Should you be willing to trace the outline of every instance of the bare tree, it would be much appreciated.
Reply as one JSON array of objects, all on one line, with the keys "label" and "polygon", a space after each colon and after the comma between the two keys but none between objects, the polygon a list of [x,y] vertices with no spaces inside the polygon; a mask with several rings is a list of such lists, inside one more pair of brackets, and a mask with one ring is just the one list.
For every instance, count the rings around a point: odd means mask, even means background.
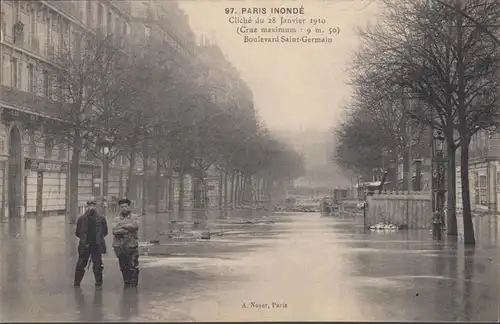
[{"label": "bare tree", "polygon": [[[377,86],[388,92],[394,86],[401,86],[410,98],[422,104],[408,107],[409,116],[444,132],[448,142],[449,184],[449,205],[454,211],[455,193],[454,151],[460,146],[461,152],[462,203],[464,212],[465,243],[475,244],[471,215],[468,182],[468,147],[471,136],[479,130],[494,126],[498,119],[496,106],[498,99],[498,64],[492,64],[498,55],[497,47],[491,38],[473,28],[463,28],[463,16],[445,6],[438,5],[430,6],[426,1],[386,1],[384,25],[374,26],[363,31],[361,35],[365,43],[357,59],[356,81],[362,85],[366,70],[379,74],[378,82],[370,78],[371,83],[376,82]],[[468,1],[461,9],[488,25],[493,25],[499,18],[498,2],[484,0]],[[456,222],[453,211],[449,217],[448,231],[456,236]],[[461,1],[452,1],[458,5]]]},{"label": "bare tree", "polygon": [[100,117],[98,109],[116,88],[110,85],[116,85],[115,63],[120,59],[121,53],[109,39],[86,34],[78,43],[67,46],[51,59],[58,68],[53,70],[51,75],[53,88],[60,104],[56,117],[63,122],[53,124],[49,127],[44,127],[45,136],[57,138],[71,148],[70,178],[69,185],[69,222],[74,224],[78,211],[78,178],[80,162],[80,155],[83,150],[92,147],[96,132],[96,121]]}]

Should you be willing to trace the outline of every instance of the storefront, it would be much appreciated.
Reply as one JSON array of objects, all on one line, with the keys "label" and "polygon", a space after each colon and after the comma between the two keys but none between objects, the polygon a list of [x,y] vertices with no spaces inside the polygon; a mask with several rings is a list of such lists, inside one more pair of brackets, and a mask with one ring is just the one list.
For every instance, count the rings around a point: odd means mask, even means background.
[{"label": "storefront", "polygon": [[[473,163],[469,166],[469,188],[471,208],[472,210],[483,211],[499,211],[497,202],[500,201],[500,172],[498,169],[498,162],[494,161],[487,162]],[[457,166],[456,171],[456,182],[457,204],[457,209],[462,210],[462,184],[460,172],[460,166]]]},{"label": "storefront", "polygon": [[39,215],[51,215],[64,214],[66,209],[67,179],[68,172],[67,167],[67,163],[61,162],[56,162],[42,159],[30,158],[25,158],[24,187],[24,201],[26,217],[33,217]]}]

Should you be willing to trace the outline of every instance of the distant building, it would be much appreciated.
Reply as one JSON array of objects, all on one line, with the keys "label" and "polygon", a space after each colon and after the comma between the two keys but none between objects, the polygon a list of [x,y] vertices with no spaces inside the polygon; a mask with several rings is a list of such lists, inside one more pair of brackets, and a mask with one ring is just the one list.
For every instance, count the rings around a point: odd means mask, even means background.
[{"label": "distant building", "polygon": [[[469,146],[469,185],[471,208],[474,210],[493,212],[499,212],[500,188],[500,134],[496,133],[490,135],[484,131],[480,131],[474,135]],[[458,149],[456,158],[457,166],[456,172],[457,208],[462,209],[462,192],[460,170],[460,149]]]}]

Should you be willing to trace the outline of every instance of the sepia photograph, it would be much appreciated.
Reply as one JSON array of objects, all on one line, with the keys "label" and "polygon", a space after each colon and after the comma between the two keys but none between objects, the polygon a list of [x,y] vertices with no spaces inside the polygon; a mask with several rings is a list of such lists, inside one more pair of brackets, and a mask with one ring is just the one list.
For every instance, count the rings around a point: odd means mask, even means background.
[{"label": "sepia photograph", "polygon": [[491,322],[500,321],[500,0],[1,0],[0,25],[0,322],[308,322],[312,321]]}]

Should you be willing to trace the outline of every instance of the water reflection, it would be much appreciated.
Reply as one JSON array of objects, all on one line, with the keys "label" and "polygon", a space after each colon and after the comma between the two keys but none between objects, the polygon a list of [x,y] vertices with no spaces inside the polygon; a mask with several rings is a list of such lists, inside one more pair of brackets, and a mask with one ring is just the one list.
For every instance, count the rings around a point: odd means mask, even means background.
[{"label": "water reflection", "polygon": [[475,300],[475,296],[473,294],[473,285],[472,280],[474,279],[475,265],[476,258],[475,260],[476,249],[474,247],[470,248],[465,248],[464,254],[463,273],[464,279],[463,300],[463,304],[462,308],[463,312],[461,316],[460,321],[471,321],[471,316],[472,304]]},{"label": "water reflection", "polygon": [[[385,302],[392,298],[395,309],[401,309],[401,318],[425,320],[466,321],[491,320],[495,319],[498,306],[498,274],[492,258],[488,259],[486,255],[492,251],[497,254],[497,250],[488,250],[466,247],[457,243],[409,240],[409,235],[400,234],[395,240],[379,238],[378,242],[371,240],[361,243],[353,244],[355,270],[352,275],[359,279],[359,284],[371,303],[385,307]],[[415,296],[415,291],[426,298],[401,298],[402,295]],[[399,287],[396,291],[390,291],[393,284]]]},{"label": "water reflection", "polygon": [[93,296],[92,302],[91,304],[87,304],[84,292],[82,290],[80,287],[74,289],[74,296],[77,314],[78,322],[85,322],[89,321],[96,322],[100,322],[104,320],[103,307],[103,293],[101,289],[95,289]]},{"label": "water reflection", "polygon": [[42,217],[38,217],[37,219],[36,217],[36,231],[37,233],[41,233],[41,232],[43,228],[43,219]]},{"label": "water reflection", "polygon": [[83,292],[81,288],[80,289],[79,287],[74,289],[74,296],[77,314],[78,314],[78,321],[83,322],[87,321],[86,306],[85,297]]},{"label": "water reflection", "polygon": [[139,314],[139,296],[137,288],[130,288],[123,291],[121,307],[120,306],[122,320],[127,321],[131,319]]},{"label": "water reflection", "polygon": [[99,322],[104,320],[103,307],[103,293],[101,289],[97,288],[96,290],[95,288],[92,304],[92,308],[91,319],[89,320]]}]

